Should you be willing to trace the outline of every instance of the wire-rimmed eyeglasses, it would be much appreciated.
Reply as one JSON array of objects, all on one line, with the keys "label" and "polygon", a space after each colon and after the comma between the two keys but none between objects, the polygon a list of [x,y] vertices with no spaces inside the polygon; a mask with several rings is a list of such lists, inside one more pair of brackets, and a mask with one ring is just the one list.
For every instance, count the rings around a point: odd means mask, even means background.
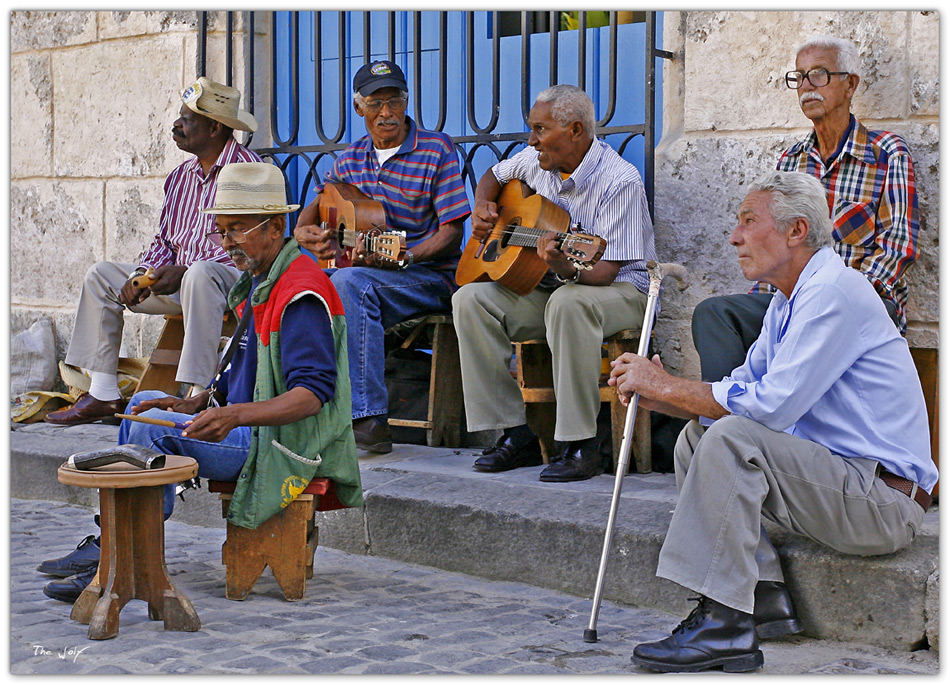
[{"label": "wire-rimmed eyeglasses", "polygon": [[271,216],[252,228],[245,230],[230,229],[226,231],[220,231],[216,230],[206,233],[205,236],[217,244],[220,245],[225,236],[233,243],[238,244],[244,244],[247,240],[247,234],[270,221]]}]

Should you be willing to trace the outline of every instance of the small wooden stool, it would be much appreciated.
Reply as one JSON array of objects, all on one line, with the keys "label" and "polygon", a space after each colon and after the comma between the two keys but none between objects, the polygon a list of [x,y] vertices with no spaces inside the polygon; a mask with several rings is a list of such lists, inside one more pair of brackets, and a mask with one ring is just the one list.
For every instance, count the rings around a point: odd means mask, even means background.
[{"label": "small wooden stool", "polygon": [[[146,390],[158,390],[170,395],[176,395],[180,389],[176,378],[184,337],[183,315],[164,315],[165,323],[154,348],[149,358],[147,366],[135,388],[135,392]],[[236,327],[234,316],[227,310],[222,319],[222,337],[231,337]]]},{"label": "small wooden stool", "polygon": [[388,418],[388,425],[427,429],[427,446],[460,447],[463,428],[463,406],[458,341],[451,314],[435,314],[403,322],[398,325],[414,324],[409,334],[399,347],[409,349],[426,329],[431,327],[432,349],[427,420]]},{"label": "small wooden stool", "polygon": [[[286,507],[255,529],[249,529],[227,522],[226,539],[222,546],[222,561],[226,568],[226,598],[233,600],[244,600],[265,568],[269,566],[287,601],[303,599],[307,579],[312,578],[314,554],[318,543],[318,530],[314,523],[314,511],[326,511],[345,507],[336,496],[331,480],[324,478],[314,478],[303,492]],[[235,485],[233,482],[211,480],[208,485],[209,492],[218,492],[222,503],[222,516],[226,518]]]},{"label": "small wooden stool", "polygon": [[[516,378],[520,387],[525,405],[528,424],[539,438],[544,463],[548,463],[554,452],[554,431],[556,415],[556,403],[553,385],[552,356],[546,340],[540,339],[515,343],[516,367]],[[650,412],[640,407],[637,412],[633,437],[633,458],[631,462],[637,472],[646,473],[652,470],[651,448]],[[615,388],[607,385],[609,371],[600,377],[599,388],[601,402],[609,402],[611,409],[611,428],[613,461],[616,468],[619,457],[627,408],[621,404]],[[607,359],[612,360],[624,352],[637,352],[639,332],[629,329],[624,329],[606,338]]]},{"label": "small wooden stool", "polygon": [[91,471],[80,471],[64,464],[58,468],[58,479],[62,484],[99,489],[101,540],[101,554],[97,575],[76,601],[70,615],[73,620],[89,625],[89,639],[107,639],[117,636],[120,611],[130,599],[147,600],[149,619],[164,621],[165,630],[196,631],[200,628],[200,621],[190,601],[174,587],[168,577],[164,553],[163,486],[193,478],[198,472],[197,462],[189,457],[167,455],[164,469],[142,470],[125,463],[117,463]]}]

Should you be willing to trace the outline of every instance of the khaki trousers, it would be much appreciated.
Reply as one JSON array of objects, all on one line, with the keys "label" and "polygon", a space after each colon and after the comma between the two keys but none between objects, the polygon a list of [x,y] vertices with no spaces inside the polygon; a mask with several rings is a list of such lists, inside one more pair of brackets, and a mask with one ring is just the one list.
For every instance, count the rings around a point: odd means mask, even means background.
[{"label": "khaki trousers", "polygon": [[[185,272],[179,291],[171,295],[151,295],[131,311],[149,314],[179,314],[183,316],[184,338],[176,381],[206,386],[212,379],[218,360],[218,349],[227,294],[241,273],[236,268],[215,262],[201,261],[193,264]],[[95,372],[115,373],[121,344],[124,308],[106,298],[105,294],[109,288],[119,292],[137,265],[111,262],[99,262],[91,267],[86,273],[79,301],[72,335],[66,357],[66,363]]]},{"label": "khaki trousers", "polygon": [[452,300],[454,322],[458,336],[465,407],[469,431],[510,428],[526,423],[526,414],[519,386],[509,373],[511,343],[545,337],[552,352],[554,387],[557,403],[554,439],[560,441],[580,440],[596,436],[596,420],[600,405],[598,383],[601,372],[601,346],[604,338],[625,328],[640,329],[647,298],[632,283],[617,283],[607,286],[563,285],[552,292],[538,289],[523,297],[496,283],[469,283],[456,292]]},{"label": "khaki trousers", "polygon": [[783,580],[778,555],[761,526],[761,516],[842,553],[867,556],[891,553],[911,544],[923,519],[923,510],[914,500],[877,479],[878,461],[839,457],[817,443],[769,429],[745,417],[725,416],[704,431],[697,421],[690,422],[681,433],[673,453],[679,497],[659,558],[657,574],[742,612],[752,613],[754,589],[758,580]]}]

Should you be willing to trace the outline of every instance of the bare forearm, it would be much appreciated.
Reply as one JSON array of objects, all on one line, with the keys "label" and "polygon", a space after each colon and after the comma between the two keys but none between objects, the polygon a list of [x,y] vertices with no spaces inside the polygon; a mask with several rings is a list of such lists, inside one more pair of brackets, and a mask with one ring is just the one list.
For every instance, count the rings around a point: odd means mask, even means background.
[{"label": "bare forearm", "polygon": [[238,425],[257,426],[283,425],[295,422],[318,413],[322,407],[322,403],[312,391],[303,387],[294,387],[287,392],[267,400],[232,405],[238,412]]},{"label": "bare forearm", "polygon": [[300,211],[297,222],[295,226],[314,225],[318,223],[318,204],[316,199]]},{"label": "bare forearm", "polygon": [[436,233],[420,243],[411,248],[414,263],[438,259],[456,252],[461,242],[462,232],[461,222],[452,222],[447,224],[442,224]]},{"label": "bare forearm", "polygon": [[497,198],[501,191],[501,187],[490,168],[489,167],[480,179],[476,186],[474,198],[475,202],[482,201],[487,201],[494,202]]}]

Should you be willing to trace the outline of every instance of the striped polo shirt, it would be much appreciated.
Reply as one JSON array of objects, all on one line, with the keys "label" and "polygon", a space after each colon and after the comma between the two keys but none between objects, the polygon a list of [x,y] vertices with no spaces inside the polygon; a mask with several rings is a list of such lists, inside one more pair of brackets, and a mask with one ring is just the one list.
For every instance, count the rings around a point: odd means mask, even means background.
[{"label": "striped polo shirt", "polygon": [[537,162],[538,151],[530,146],[508,159],[501,161],[492,168],[495,178],[502,185],[513,179],[521,180],[542,196],[569,212],[572,224],[579,222],[581,232],[596,234],[605,239],[607,244],[602,259],[623,262],[615,278],[615,282],[631,282],[645,294],[649,287],[649,278],[645,265],[646,260],[657,260],[652,222],[642,180],[636,167],[622,158],[606,142],[595,138],[581,162],[569,177],[562,179],[559,172],[542,169]]},{"label": "striped polo shirt", "polygon": [[[457,153],[450,137],[442,133],[419,129],[411,118],[407,117],[409,131],[399,150],[379,167],[371,138],[368,133],[345,149],[325,176],[324,182],[341,182],[353,185],[366,195],[383,204],[389,229],[405,231],[408,248],[434,235],[441,224],[465,220],[471,212],[461,177]],[[457,250],[450,257],[424,262],[426,267],[454,274],[461,251]],[[323,189],[321,184],[315,187],[317,194]]]},{"label": "striped polo shirt", "polygon": [[149,248],[139,259],[139,267],[158,267],[168,265],[189,266],[196,261],[212,261],[232,265],[230,258],[222,248],[204,236],[214,229],[214,215],[202,214],[199,210],[214,206],[216,191],[216,181],[220,170],[225,164],[262,161],[256,153],[242,146],[232,136],[227,142],[208,174],[204,176],[200,162],[197,155],[175,168],[166,179],[164,185],[165,195],[160,216],[160,229]]}]

